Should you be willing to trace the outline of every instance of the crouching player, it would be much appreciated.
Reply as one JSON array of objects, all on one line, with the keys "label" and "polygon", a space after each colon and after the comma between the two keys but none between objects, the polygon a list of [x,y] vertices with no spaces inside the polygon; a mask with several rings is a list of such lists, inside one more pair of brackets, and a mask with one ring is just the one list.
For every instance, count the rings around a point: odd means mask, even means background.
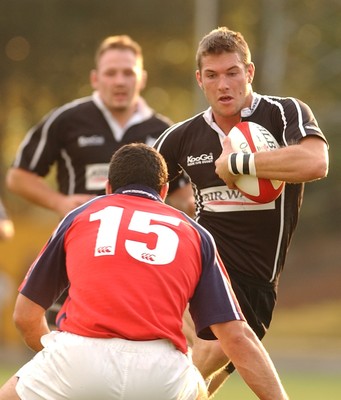
[{"label": "crouching player", "polygon": [[[162,202],[167,192],[168,169],[162,156],[153,149],[143,144],[130,144],[124,146],[113,155],[110,165],[106,193],[71,211],[61,222],[32,265],[20,287],[14,311],[14,321],[27,345],[37,352],[34,358],[21,368],[0,390],[0,400],[76,399],[127,400],[185,400],[206,399],[207,395],[203,379],[191,361],[182,329],[182,316],[188,303],[198,336],[208,340],[218,338],[224,351],[245,381],[260,399],[282,400],[287,398],[274,366],[265,349],[245,321],[230,285],[225,269],[221,264],[212,238],[208,232],[183,213]],[[69,287],[69,295],[57,318],[59,331],[50,332],[45,317],[45,310]]]}]

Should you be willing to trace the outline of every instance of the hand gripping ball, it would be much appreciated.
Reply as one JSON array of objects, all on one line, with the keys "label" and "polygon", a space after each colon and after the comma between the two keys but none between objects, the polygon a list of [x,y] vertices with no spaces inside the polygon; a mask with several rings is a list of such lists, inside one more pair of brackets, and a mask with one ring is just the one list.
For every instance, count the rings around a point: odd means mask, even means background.
[{"label": "hand gripping ball", "polygon": [[[264,151],[270,151],[279,148],[279,144],[270,132],[261,125],[251,122],[240,122],[232,128],[228,135],[231,140],[231,144],[235,152],[254,153]],[[241,193],[247,198],[259,203],[268,203],[277,199],[282,192],[284,187],[284,181],[265,179],[250,175],[239,175],[235,183],[236,186]]]}]

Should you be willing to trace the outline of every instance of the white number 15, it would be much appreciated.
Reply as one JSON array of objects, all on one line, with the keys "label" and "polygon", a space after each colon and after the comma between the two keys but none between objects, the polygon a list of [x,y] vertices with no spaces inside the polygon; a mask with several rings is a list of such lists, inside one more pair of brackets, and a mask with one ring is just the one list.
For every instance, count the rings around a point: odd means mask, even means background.
[{"label": "white number 15", "polygon": [[[161,225],[160,222],[165,222],[176,227],[180,224],[181,220],[174,217],[140,211],[134,211],[128,227],[129,230],[146,234],[154,232],[157,236],[156,244],[154,249],[149,249],[146,243],[137,241],[129,240],[125,240],[125,248],[129,255],[143,263],[165,265],[173,261],[177,251],[179,240],[177,233],[168,226]],[[109,206],[90,215],[90,221],[100,220],[100,223],[97,235],[94,256],[114,255],[116,250],[116,244],[119,233],[121,220],[124,210],[122,207]]]}]

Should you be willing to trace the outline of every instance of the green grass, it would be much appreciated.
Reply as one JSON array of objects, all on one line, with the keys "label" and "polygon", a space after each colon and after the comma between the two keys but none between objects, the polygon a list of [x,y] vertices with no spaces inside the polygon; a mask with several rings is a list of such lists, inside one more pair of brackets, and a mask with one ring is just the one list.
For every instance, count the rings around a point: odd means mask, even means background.
[{"label": "green grass", "polygon": [[15,367],[7,368],[4,366],[0,366],[0,385],[1,385],[7,381],[7,379],[11,377],[19,368],[13,368]]},{"label": "green grass", "polygon": [[[334,375],[298,373],[286,373],[281,375],[282,382],[291,400],[341,400],[341,377]],[[236,374],[230,377],[230,378],[215,396],[213,400],[225,400],[229,399],[238,400],[255,400],[257,398],[240,377]]]}]

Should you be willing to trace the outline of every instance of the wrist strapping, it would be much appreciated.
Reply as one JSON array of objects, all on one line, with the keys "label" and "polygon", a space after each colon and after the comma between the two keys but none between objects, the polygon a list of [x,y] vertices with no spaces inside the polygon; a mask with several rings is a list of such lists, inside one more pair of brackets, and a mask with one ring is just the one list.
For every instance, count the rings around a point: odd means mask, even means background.
[{"label": "wrist strapping", "polygon": [[254,153],[245,153],[239,152],[237,153],[230,153],[227,160],[229,172],[234,175],[247,175],[256,176],[256,170],[255,166]]}]

